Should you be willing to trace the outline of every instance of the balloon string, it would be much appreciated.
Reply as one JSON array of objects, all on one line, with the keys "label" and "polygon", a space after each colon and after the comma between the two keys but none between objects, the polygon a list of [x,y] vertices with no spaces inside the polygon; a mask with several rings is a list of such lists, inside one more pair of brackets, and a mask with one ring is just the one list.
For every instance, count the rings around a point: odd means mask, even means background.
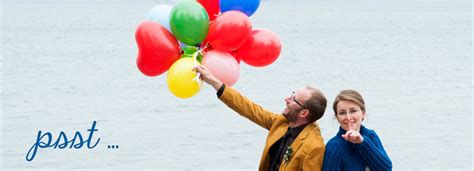
[{"label": "balloon string", "polygon": [[198,51],[202,56],[204,56],[202,52],[206,49],[208,48],[209,43],[206,43],[206,44],[202,49]]},{"label": "balloon string", "polygon": [[[193,58],[194,67],[197,67],[199,65],[197,59],[198,54],[201,54],[202,56],[202,50],[204,50],[204,47],[203,49],[196,51],[198,52],[193,53],[192,59]],[[193,79],[193,81],[196,81],[198,83],[199,87],[202,87],[203,81],[200,79],[199,79],[201,75],[201,73],[197,72],[196,76]]]}]

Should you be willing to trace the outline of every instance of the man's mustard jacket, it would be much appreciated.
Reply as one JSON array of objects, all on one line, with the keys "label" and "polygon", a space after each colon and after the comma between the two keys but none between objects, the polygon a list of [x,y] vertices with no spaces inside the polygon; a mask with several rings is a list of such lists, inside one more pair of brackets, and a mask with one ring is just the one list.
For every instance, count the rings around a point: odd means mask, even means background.
[{"label": "man's mustard jacket", "polygon": [[[241,95],[238,91],[226,86],[222,94],[222,95],[218,98],[228,106],[241,115],[249,119],[269,131],[263,153],[260,162],[259,170],[265,171],[269,170],[270,160],[269,151],[271,146],[281,138],[285,134],[289,127],[289,124],[287,120],[283,115],[270,112]],[[325,148],[319,127],[316,123],[309,123],[296,138],[291,147],[293,152],[289,157],[288,161],[283,160],[280,165],[279,170],[291,171],[296,170],[312,170],[317,171],[321,170],[324,156]]]}]

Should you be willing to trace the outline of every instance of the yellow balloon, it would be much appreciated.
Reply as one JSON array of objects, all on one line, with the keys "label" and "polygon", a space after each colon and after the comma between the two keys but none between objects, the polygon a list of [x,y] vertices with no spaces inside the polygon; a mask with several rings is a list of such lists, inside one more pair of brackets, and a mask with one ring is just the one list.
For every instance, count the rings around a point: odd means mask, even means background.
[{"label": "yellow balloon", "polygon": [[196,73],[193,71],[194,65],[194,60],[188,57],[184,57],[179,59],[180,60],[175,61],[169,69],[167,75],[167,82],[169,90],[176,96],[182,98],[188,98],[193,96],[200,91],[200,86],[197,81],[192,80],[196,77]]}]

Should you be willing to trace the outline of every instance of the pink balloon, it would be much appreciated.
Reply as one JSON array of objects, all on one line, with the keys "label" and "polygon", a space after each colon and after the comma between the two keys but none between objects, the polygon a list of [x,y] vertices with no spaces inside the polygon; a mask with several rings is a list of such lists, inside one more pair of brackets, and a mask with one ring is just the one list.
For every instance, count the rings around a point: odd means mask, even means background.
[{"label": "pink balloon", "polygon": [[218,50],[211,50],[206,53],[202,61],[202,64],[209,69],[210,72],[218,79],[226,85],[231,86],[237,82],[239,75],[239,64],[238,64],[236,59],[229,53],[224,51]]}]

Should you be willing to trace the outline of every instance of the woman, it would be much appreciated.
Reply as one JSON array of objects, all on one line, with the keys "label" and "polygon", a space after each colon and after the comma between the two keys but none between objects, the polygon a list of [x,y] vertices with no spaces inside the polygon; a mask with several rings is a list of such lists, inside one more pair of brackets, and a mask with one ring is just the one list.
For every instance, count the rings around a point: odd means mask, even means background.
[{"label": "woman", "polygon": [[327,144],[323,164],[323,170],[337,171],[340,170],[392,170],[392,163],[385,151],[379,138],[374,131],[363,126],[362,123],[366,115],[365,104],[363,98],[357,91],[351,90],[342,90],[336,98],[333,104],[333,108],[336,118],[340,125],[340,129],[336,136],[329,140]]}]

